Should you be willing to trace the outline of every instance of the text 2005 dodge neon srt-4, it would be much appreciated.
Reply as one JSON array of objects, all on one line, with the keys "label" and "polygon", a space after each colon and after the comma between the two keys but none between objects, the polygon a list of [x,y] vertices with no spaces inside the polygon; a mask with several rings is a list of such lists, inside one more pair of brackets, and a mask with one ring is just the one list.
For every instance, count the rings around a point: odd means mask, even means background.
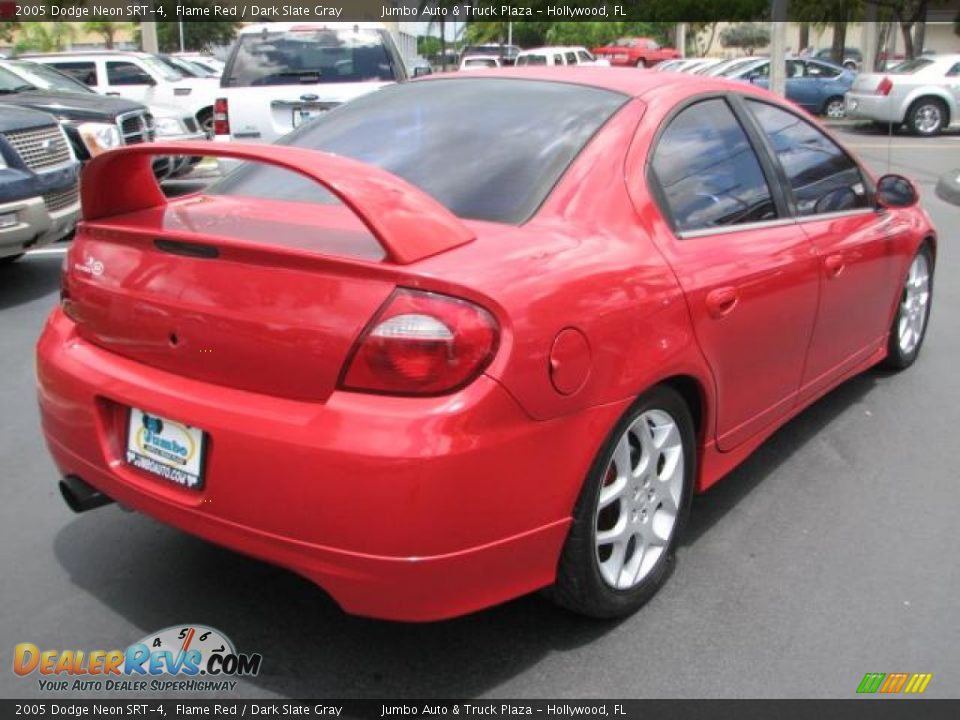
[{"label": "text 2005 dodge neon srt-4", "polygon": [[[409,621],[463,614],[541,588],[564,606],[595,616],[623,615],[639,607],[662,584],[694,493],[718,480],[791,416],[848,377],[880,362],[903,369],[917,358],[929,314],[937,239],[909,181],[894,175],[875,180],[810,118],[761,89],[693,75],[662,84],[656,74],[534,68],[428,79],[390,87],[340,107],[272,146],[142,146],[110,152],[89,163],[82,182],[84,220],[66,260],[62,300],[38,341],[39,395],[45,434],[71,504],[80,510],[108,497],[212,541],[293,569],[318,583],[348,612]],[[150,173],[150,155],[187,152],[251,161],[201,194],[166,200]]]}]

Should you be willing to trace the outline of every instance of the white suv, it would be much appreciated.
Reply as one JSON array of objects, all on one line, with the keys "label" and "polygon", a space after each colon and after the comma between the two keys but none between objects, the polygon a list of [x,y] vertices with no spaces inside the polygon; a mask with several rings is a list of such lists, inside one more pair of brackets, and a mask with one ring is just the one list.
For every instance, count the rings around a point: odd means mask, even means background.
[{"label": "white suv", "polygon": [[78,80],[101,94],[122,97],[149,105],[155,103],[175,106],[189,112],[209,135],[213,131],[213,105],[218,91],[216,78],[187,78],[151,54],[138,52],[102,51],[47,54],[20,54],[21,58],[48,65]]},{"label": "white suv", "polygon": [[215,121],[216,141],[235,139],[245,142],[271,142],[303,123],[347,101],[391,83],[406,80],[407,70],[390,34],[381,23],[361,22],[327,23],[287,23],[278,22],[246,26],[240,31],[222,75],[220,93],[216,106]]}]

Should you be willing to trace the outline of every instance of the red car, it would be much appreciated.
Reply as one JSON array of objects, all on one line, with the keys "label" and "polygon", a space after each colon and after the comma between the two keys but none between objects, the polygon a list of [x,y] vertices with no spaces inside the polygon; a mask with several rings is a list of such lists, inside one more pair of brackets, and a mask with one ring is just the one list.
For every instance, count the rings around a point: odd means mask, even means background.
[{"label": "red car", "polygon": [[650,67],[667,60],[677,59],[681,57],[680,52],[673,48],[662,47],[654,40],[650,38],[638,37],[634,38],[621,38],[608,45],[593,49],[593,54],[608,60],[612,66]]},{"label": "red car", "polygon": [[[349,613],[404,620],[432,620],[463,614],[540,589],[575,611],[606,618],[635,611],[664,580],[692,500],[748,456],[774,430],[836,385],[878,363],[905,369],[918,355],[929,315],[937,238],[910,182],[896,175],[877,179],[803,111],[759,88],[700,76],[660,77],[590,68],[531,68],[419,79],[363,96],[296,130],[277,145],[155,144],[109,151],[87,164],[82,184],[83,222],[66,259],[61,303],[49,318],[38,345],[39,398],[46,441],[63,477],[62,494],[77,511],[113,500],[206,539],[292,569],[317,582]],[[168,200],[156,185],[149,160],[159,152],[251,160],[200,194]]]}]

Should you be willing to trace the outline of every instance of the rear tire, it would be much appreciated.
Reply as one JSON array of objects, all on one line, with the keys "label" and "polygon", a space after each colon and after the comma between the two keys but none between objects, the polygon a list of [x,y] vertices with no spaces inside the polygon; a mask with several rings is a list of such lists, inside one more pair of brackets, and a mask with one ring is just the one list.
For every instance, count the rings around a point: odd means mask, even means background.
[{"label": "rear tire", "polygon": [[212,106],[211,108],[205,108],[197,113],[196,118],[201,130],[210,138],[214,138],[214,114]]},{"label": "rear tire", "polygon": [[933,253],[928,243],[924,243],[912,260],[903,283],[898,308],[891,327],[888,340],[888,355],[883,364],[887,368],[899,371],[910,367],[918,356],[925,338],[932,302],[934,267]]},{"label": "rear tire", "polygon": [[939,134],[949,123],[948,110],[944,102],[938,98],[927,97],[919,99],[913,103],[907,113],[906,124],[913,134],[921,136],[931,136]]},{"label": "rear tire", "polygon": [[668,578],[673,556],[689,512],[696,469],[695,431],[691,414],[682,397],[670,387],[658,386],[640,396],[617,423],[600,450],[581,491],[573,513],[573,523],[561,555],[555,584],[544,592],[552,601],[574,612],[597,618],[612,618],[630,615],[648,601]]},{"label": "rear tire", "polygon": [[835,96],[828,99],[824,104],[822,114],[828,118],[833,119],[842,119],[846,116],[845,109],[845,102],[843,96]]}]

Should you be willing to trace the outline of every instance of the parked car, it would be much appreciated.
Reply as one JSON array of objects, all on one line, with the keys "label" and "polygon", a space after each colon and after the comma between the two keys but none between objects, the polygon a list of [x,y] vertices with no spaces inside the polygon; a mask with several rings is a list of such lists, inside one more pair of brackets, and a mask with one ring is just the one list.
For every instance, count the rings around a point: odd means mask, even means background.
[{"label": "parked car", "polygon": [[189,112],[204,131],[213,134],[213,105],[218,93],[216,78],[187,77],[170,67],[155,56],[147,53],[116,51],[85,51],[70,53],[42,54],[20,54],[21,58],[48,65],[69,75],[103,95],[122,97],[150,105],[154,103],[177,107]]},{"label": "parked car", "polygon": [[220,95],[216,105],[215,132],[218,140],[234,140],[270,142],[300,125],[349,100],[407,78],[405,65],[389,33],[381,23],[278,23],[248,25],[240,30],[221,80]]},{"label": "parked car", "polygon": [[185,77],[210,78],[219,78],[221,74],[213,72],[185,58],[177,56],[165,54],[158,54],[154,56],[172,69],[180,73]]},{"label": "parked car", "polygon": [[924,136],[936,135],[951,126],[960,125],[960,53],[918,58],[904,62],[885,73],[860,73],[846,95],[846,111],[849,116],[897,126],[904,123],[912,133]]},{"label": "parked car", "polygon": [[121,149],[95,158],[83,171],[84,222],[66,258],[62,299],[41,333],[37,357],[42,430],[62,478],[61,493],[76,511],[114,500],[186,531],[299,572],[319,584],[349,613],[404,620],[435,620],[474,611],[544,587],[563,606],[605,618],[634,612],[666,580],[694,493],[712,486],[783,424],[838,384],[880,362],[898,370],[912,365],[921,348],[930,307],[937,237],[910,181],[892,174],[877,179],[804,111],[755,85],[682,75],[527,66],[474,75],[442,74],[369,93],[288,134],[277,145],[215,144],[215,155],[250,162],[198,195],[168,199],[150,182],[131,184],[121,196],[98,189],[148,174],[149,147]]},{"label": "parked car", "polygon": [[511,44],[487,43],[482,44],[466,45],[461,50],[459,56],[461,58],[468,55],[476,55],[495,56],[501,59],[501,65],[506,66],[510,66],[514,65],[517,57],[521,51],[521,47]]},{"label": "parked car", "polygon": [[[843,48],[841,65],[851,71],[857,71],[863,66],[863,55],[859,48],[849,47]],[[833,53],[832,48],[822,48],[815,53],[814,58],[833,63]]]},{"label": "parked car", "polygon": [[[845,105],[844,96],[854,82],[855,74],[845,68],[819,60],[792,58],[786,60],[786,97],[809,112],[837,119],[845,116]],[[769,80],[769,58],[762,58],[753,63],[738,67],[735,71],[727,73],[726,77],[747,81],[762,87],[767,87]]]},{"label": "parked car", "polygon": [[0,263],[5,264],[15,261],[28,250],[38,248],[69,236],[74,231],[80,210],[78,187],[78,164],[66,135],[55,118],[48,114],[0,103]]},{"label": "parked car", "polygon": [[654,39],[639,37],[628,37],[619,39],[608,45],[594,49],[593,54],[608,60],[612,66],[624,66],[651,67],[666,60],[680,58],[681,54],[676,49],[660,46]]},{"label": "parked car", "polygon": [[585,48],[581,46],[548,46],[521,51],[516,58],[516,66],[534,65],[543,66],[568,66],[575,65],[598,66],[609,66],[609,62],[604,59],[599,59],[594,56]]},{"label": "parked car", "polygon": [[706,74],[712,77],[730,77],[748,65],[754,64],[760,59],[767,56],[748,56],[728,59],[708,70]]},{"label": "parked car", "polygon": [[460,71],[469,70],[477,70],[495,68],[501,67],[501,63],[499,58],[494,56],[476,55],[464,55],[458,68]]},{"label": "parked car", "polygon": [[213,77],[220,77],[225,67],[224,62],[211,55],[189,52],[174,53],[172,57],[178,57],[183,58],[207,70]]},{"label": "parked car", "polygon": [[[0,60],[0,101],[47,112],[57,118],[70,140],[76,157],[82,163],[104,151],[125,145],[161,140],[201,140],[206,138],[193,116],[177,108],[154,104],[148,109],[142,104],[120,98],[105,97],[96,93],[85,85],[48,66],[23,60]],[[200,159],[195,156],[156,157],[154,168],[159,178],[182,175],[189,171]]]}]

